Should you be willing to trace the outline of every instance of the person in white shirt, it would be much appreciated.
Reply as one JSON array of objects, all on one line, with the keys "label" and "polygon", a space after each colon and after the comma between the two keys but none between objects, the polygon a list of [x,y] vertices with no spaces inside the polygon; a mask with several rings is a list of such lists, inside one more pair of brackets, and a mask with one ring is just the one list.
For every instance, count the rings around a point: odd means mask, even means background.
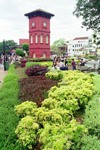
[{"label": "person in white shirt", "polygon": [[61,59],[61,62],[59,64],[60,70],[68,70],[68,66],[67,68],[64,63],[64,59]]}]

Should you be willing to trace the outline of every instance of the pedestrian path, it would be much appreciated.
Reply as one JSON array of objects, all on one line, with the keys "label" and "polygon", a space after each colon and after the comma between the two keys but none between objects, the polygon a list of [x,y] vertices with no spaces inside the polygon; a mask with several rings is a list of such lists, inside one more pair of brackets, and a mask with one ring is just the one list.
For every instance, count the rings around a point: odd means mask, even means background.
[{"label": "pedestrian path", "polygon": [[8,71],[4,71],[4,68],[0,68],[0,88],[2,86],[3,78],[7,75]]}]

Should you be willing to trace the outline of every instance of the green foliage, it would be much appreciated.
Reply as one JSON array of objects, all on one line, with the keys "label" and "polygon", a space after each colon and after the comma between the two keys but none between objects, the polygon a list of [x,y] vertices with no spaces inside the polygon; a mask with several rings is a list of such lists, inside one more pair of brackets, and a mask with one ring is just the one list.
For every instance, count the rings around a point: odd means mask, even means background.
[{"label": "green foliage", "polygon": [[37,141],[37,139],[36,132],[37,132],[39,128],[39,124],[34,122],[34,120],[35,122],[34,117],[30,116],[27,116],[23,118],[22,117],[21,121],[20,121],[18,126],[16,130],[15,131],[16,135],[17,133],[18,139],[19,144],[24,144],[22,145],[29,148],[27,149],[32,149],[32,145],[35,145]]},{"label": "green foliage", "polygon": [[[18,94],[19,90],[18,83],[18,76],[15,75],[13,71],[13,73],[9,73],[9,70],[8,73],[6,77],[4,78],[2,87],[0,89],[0,121],[1,119],[0,124],[0,149],[3,150],[7,150],[5,149],[12,150],[23,150],[23,146],[21,146],[19,147],[17,142],[16,141],[16,134],[14,132],[19,120],[19,118],[15,116],[14,106],[19,104],[20,103],[18,99]],[[8,68],[11,70],[13,69]],[[13,68],[12,65],[11,68]]]},{"label": "green foliage", "polygon": [[14,81],[18,81],[19,77],[13,73],[9,73],[8,75],[4,77],[3,81],[5,82],[9,82],[13,80]]},{"label": "green foliage", "polygon": [[53,79],[54,80],[59,81],[63,78],[63,74],[62,71],[55,69],[51,69],[50,71],[45,74],[45,77],[49,79]]},{"label": "green foliage", "polygon": [[97,57],[94,55],[90,55],[89,58],[92,58],[90,59],[95,58]]},{"label": "green foliage", "polygon": [[[85,74],[81,72],[77,71],[66,71],[64,72],[63,70],[64,77],[63,81],[59,83],[58,84],[59,87],[52,87],[50,91],[49,92],[49,98],[51,97],[52,99],[56,99],[56,101],[61,102],[63,107],[67,108],[71,112],[75,111],[79,109],[79,107],[85,107],[91,97],[92,97],[93,93],[92,91],[93,87],[93,81],[94,79],[89,74]],[[66,102],[67,100],[67,104]]]},{"label": "green foliage", "polygon": [[53,43],[50,48],[51,50],[55,50],[56,51],[54,52],[59,54],[59,48],[57,47],[62,46],[66,43],[64,38],[62,38],[58,40]]},{"label": "green foliage", "polygon": [[87,132],[84,127],[85,126],[79,125],[74,119],[72,120],[71,120],[69,124],[57,125],[53,124],[52,126],[48,124],[46,124],[44,125],[44,129],[39,130],[40,135],[39,142],[43,144],[42,149],[45,150],[49,149],[52,150],[66,150],[64,149],[70,150],[72,146],[73,145],[80,140],[80,138],[83,132]]},{"label": "green foliage", "polygon": [[9,73],[13,73],[15,70],[15,65],[13,64],[11,64],[9,69],[8,72]]},{"label": "green foliage", "polygon": [[23,50],[25,50],[27,53],[29,49],[29,44],[28,43],[24,43],[22,46]]},{"label": "green foliage", "polygon": [[[18,140],[19,143],[22,144],[30,149],[33,149],[33,147],[38,141],[42,144],[42,149],[46,149],[45,150],[49,148],[52,149],[60,149],[62,146],[62,149],[65,149],[67,146],[67,149],[70,149],[72,145],[79,141],[80,138],[83,133],[83,132],[87,132],[87,131],[83,125],[79,125],[74,119],[70,121],[68,120],[72,117],[69,115],[69,111],[65,109],[65,110],[59,107],[54,109],[50,110],[44,107],[37,108],[35,107],[32,111],[32,107],[30,104],[29,106],[25,104],[24,107],[25,114],[29,114],[29,115],[21,119],[21,120],[19,123],[15,132],[17,134]],[[19,106],[21,111],[21,108],[20,105],[15,108],[19,115],[23,114],[23,112],[19,111],[19,109],[17,109]],[[29,103],[31,102],[26,102]],[[22,104],[21,105],[22,107]]]},{"label": "green foliage", "polygon": [[[17,46],[17,43],[12,40],[7,40],[9,41],[5,41],[5,49],[6,53],[8,53]],[[3,42],[0,42],[0,54],[4,53],[3,46]]]},{"label": "green foliage", "polygon": [[21,56],[21,57],[25,56],[25,54],[22,50],[18,49],[16,49],[15,54]]},{"label": "green foliage", "polygon": [[85,111],[84,122],[85,127],[89,128],[88,129],[88,135],[84,135],[81,140],[79,147],[80,147],[80,145],[82,150],[88,149],[95,150],[93,149],[97,150],[100,149],[100,139],[99,141],[100,135],[100,106],[99,108],[100,104],[100,100],[99,102],[100,98],[100,77],[99,75],[95,75],[94,78],[94,86],[95,86],[94,90],[94,94],[93,96],[86,107]]},{"label": "green foliage", "polygon": [[[38,142],[42,145],[41,149],[47,150],[48,149],[52,150],[59,149],[65,150],[67,148],[68,150],[76,148],[81,143],[80,140],[84,132],[87,133],[87,129],[84,126],[77,123],[73,116],[78,109],[84,106],[85,107],[87,103],[92,96],[93,94],[92,89],[93,91],[93,83],[94,79],[92,75],[93,74],[85,74],[79,71],[66,71],[62,73],[64,74],[63,79],[61,83],[59,83],[59,87],[54,86],[50,89],[49,93],[48,98],[43,101],[42,103],[42,107],[38,108],[33,106],[29,104],[29,106],[27,101],[27,104],[20,105],[15,107],[15,108],[17,115],[22,117],[25,116],[19,123],[15,132],[16,132],[18,139],[19,143],[22,144],[27,147],[30,146],[29,148],[32,149]],[[28,130],[28,123],[26,117],[30,117],[28,116],[33,117],[33,122],[29,123],[31,124],[35,124],[39,126],[38,130]],[[30,132],[32,131],[33,135],[33,140],[34,141],[30,140],[31,136]],[[28,137],[28,139],[25,138],[23,133],[25,133]],[[62,84],[65,83],[66,85]]]},{"label": "green foliage", "polygon": [[86,135],[85,134],[81,140],[81,142],[82,142],[80,146],[81,148],[81,150],[90,150],[88,149],[93,150],[99,150],[100,148],[100,140],[98,139],[99,138],[93,135],[87,135],[89,136]]},{"label": "green foliage", "polygon": [[95,1],[87,0],[83,1],[85,0],[78,0],[76,4],[76,7],[74,12],[73,12],[76,17],[81,17],[82,15],[83,20],[82,25],[86,27],[88,29],[92,29],[96,31],[100,32],[100,28],[99,24],[100,20],[100,15],[99,11],[100,5],[100,1]]},{"label": "green foliage", "polygon": [[60,46],[61,46],[65,44],[65,40],[66,39],[62,38],[56,41],[52,44],[50,49],[53,50],[57,47]]},{"label": "green foliage", "polygon": [[28,115],[32,115],[33,113],[33,109],[36,108],[37,108],[37,107],[36,103],[29,101],[31,102],[27,101],[25,102],[24,102],[21,104],[17,106],[15,106],[16,115],[22,117],[24,117]]},{"label": "green foliage", "polygon": [[88,104],[85,111],[84,122],[85,126],[88,128],[89,132],[89,133],[93,135],[94,134],[98,136],[99,138],[100,136],[100,112],[99,114],[100,110],[99,104],[100,92],[100,86],[99,81],[100,83],[100,77],[97,75],[95,75],[94,86],[95,84],[94,94],[91,100]]},{"label": "green foliage", "polygon": [[25,70],[26,69],[35,65],[41,65],[47,67],[52,66],[52,62],[27,62],[25,66]]}]

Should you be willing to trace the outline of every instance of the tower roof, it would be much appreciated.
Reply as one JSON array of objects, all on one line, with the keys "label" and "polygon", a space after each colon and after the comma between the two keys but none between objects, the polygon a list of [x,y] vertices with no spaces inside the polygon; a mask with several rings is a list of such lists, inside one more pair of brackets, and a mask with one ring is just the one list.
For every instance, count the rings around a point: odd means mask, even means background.
[{"label": "tower roof", "polygon": [[41,9],[37,9],[33,11],[23,15],[28,16],[28,18],[32,18],[37,16],[46,17],[44,18],[49,18],[49,19],[55,15]]}]

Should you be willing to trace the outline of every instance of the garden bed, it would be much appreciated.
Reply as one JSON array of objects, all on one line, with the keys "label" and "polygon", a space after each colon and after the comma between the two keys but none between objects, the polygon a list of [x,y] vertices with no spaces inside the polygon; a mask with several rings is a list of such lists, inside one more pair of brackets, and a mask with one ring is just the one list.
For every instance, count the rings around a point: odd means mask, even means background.
[{"label": "garden bed", "polygon": [[[19,88],[17,83],[13,83],[19,79],[14,75],[13,76],[9,75],[11,77],[5,79],[1,91],[6,94],[1,93],[0,103],[1,103],[0,109],[3,108],[7,108],[5,115],[6,120],[4,121],[4,117],[2,115],[2,132],[0,133],[0,137],[2,137],[2,144],[0,141],[0,148],[4,149],[13,150],[11,149],[21,150],[25,149],[26,150],[31,149],[38,150],[40,149],[47,150],[48,148],[54,150],[66,150],[64,149],[71,150],[81,149],[83,150],[88,149],[92,150],[93,146],[98,149],[100,145],[99,139],[99,128],[100,124],[98,120],[99,120],[99,110],[98,108],[99,104],[98,100],[100,96],[99,87],[100,78],[96,74],[93,78],[93,74],[88,74],[77,71],[67,71],[51,73],[48,72],[48,80],[43,76],[32,77],[28,77],[25,73],[25,69],[19,68],[12,73],[16,73],[20,78],[19,83],[20,87],[19,98],[21,98],[21,101],[27,101],[18,106],[20,102],[18,99],[18,94]],[[3,121],[4,123],[9,121],[9,126],[4,126]],[[10,94],[9,101],[7,103],[7,94]],[[95,85],[97,88],[93,87],[94,79],[95,77]],[[18,140],[21,145],[18,144],[16,135],[18,136]],[[14,82],[6,84],[9,80]],[[18,105],[15,107],[16,115],[15,117],[14,106]],[[95,144],[91,144],[92,138]],[[90,116],[89,109],[91,109],[91,114]],[[13,129],[14,130],[10,130],[10,125]],[[11,140],[8,135],[8,134],[11,135]],[[61,75],[57,77],[57,73]],[[60,79],[60,81],[53,81],[56,80]],[[13,126],[11,126],[12,121],[13,121]],[[11,116],[15,118],[13,120],[11,117]],[[12,109],[11,113],[8,112]],[[11,74],[11,71],[7,72]],[[8,117],[7,112],[10,115]],[[11,91],[15,94],[10,93]],[[36,103],[34,103],[34,98],[35,100]],[[42,101],[40,100],[42,96]],[[19,119],[19,124],[17,123]],[[52,87],[50,90],[50,86]],[[31,100],[30,95],[32,98]],[[36,102],[38,105],[37,107]],[[84,124],[85,126],[81,125]],[[88,142],[86,141],[91,140]],[[82,116],[85,115],[85,117]]]}]

